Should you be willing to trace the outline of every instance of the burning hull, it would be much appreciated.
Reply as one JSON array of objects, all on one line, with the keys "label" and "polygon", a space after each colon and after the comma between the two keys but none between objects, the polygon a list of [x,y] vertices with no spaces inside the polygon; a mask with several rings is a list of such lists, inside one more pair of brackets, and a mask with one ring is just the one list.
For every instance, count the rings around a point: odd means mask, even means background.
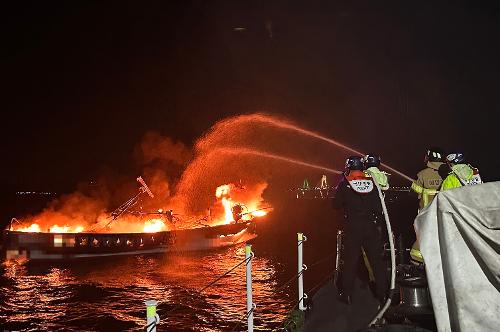
[{"label": "burning hull", "polygon": [[24,258],[33,261],[56,261],[103,257],[144,254],[155,254],[176,251],[190,251],[205,250],[230,246],[247,241],[256,237],[255,228],[255,222],[242,222],[232,224],[182,230],[167,231],[152,233],[33,233],[5,230],[3,234],[3,254],[6,259]]}]

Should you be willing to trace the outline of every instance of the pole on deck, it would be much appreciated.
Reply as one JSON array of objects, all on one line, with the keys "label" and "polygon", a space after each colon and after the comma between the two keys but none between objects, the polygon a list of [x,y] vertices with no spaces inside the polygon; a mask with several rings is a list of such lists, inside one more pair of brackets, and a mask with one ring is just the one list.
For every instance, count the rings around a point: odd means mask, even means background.
[{"label": "pole on deck", "polygon": [[158,314],[156,313],[156,309],[158,302],[155,300],[147,300],[149,301],[145,301],[147,316],[147,323],[145,331],[148,332],[156,332],[156,327],[160,320]]},{"label": "pole on deck", "polygon": [[304,304],[304,299],[306,299],[308,295],[304,293],[303,282],[303,273],[307,268],[307,267],[303,262],[303,244],[307,239],[307,237],[302,233],[297,233],[298,237],[298,287],[299,307],[298,305],[299,310],[304,311],[306,310],[306,306]]},{"label": "pole on deck", "polygon": [[334,283],[337,288],[337,289],[341,289],[342,285],[340,284],[341,276],[341,272],[342,270],[341,266],[343,263],[342,259],[343,257],[342,253],[343,251],[343,233],[342,229],[337,231],[337,236],[336,241],[337,239],[336,248],[336,257],[335,266]]},{"label": "pole on deck", "polygon": [[253,303],[252,296],[252,279],[251,274],[253,253],[251,249],[251,245],[247,244],[245,248],[246,270],[246,278],[247,300],[247,316],[248,332],[253,332],[253,311],[255,307]]}]

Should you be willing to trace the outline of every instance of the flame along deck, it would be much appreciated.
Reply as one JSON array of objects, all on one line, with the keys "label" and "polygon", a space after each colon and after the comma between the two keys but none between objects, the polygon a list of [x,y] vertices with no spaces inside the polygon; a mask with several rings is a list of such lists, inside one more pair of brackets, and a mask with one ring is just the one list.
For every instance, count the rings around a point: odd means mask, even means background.
[{"label": "flame along deck", "polygon": [[39,232],[35,233],[5,230],[3,234],[3,257],[7,259],[27,259],[31,261],[58,261],[91,258],[144,254],[155,254],[173,251],[197,251],[230,246],[247,241],[256,237],[254,221],[207,227],[151,233],[52,233]]}]

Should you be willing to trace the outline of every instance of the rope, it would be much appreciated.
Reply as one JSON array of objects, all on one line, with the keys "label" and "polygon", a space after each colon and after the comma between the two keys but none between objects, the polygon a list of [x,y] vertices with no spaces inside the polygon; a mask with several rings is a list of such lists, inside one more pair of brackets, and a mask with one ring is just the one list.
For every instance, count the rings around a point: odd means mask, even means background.
[{"label": "rope", "polygon": [[335,270],[334,268],[333,270],[328,273],[321,281],[307,291],[307,293],[310,293],[314,291],[320,286],[322,285],[334,274]]},{"label": "rope", "polygon": [[[255,311],[257,305],[253,304],[252,308],[245,314],[243,318],[246,319]],[[237,327],[238,328],[241,323],[242,319],[240,319],[231,330],[231,331],[235,331]]]},{"label": "rope", "polygon": [[287,281],[284,284],[274,291],[274,293],[277,293],[281,291],[289,284],[296,279],[301,275],[304,273],[302,272],[306,270],[304,269],[302,269],[301,272],[298,273],[294,275]]},{"label": "rope", "polygon": [[[147,332],[152,332],[157,325],[158,321],[157,320],[157,316],[154,317],[155,320],[150,323],[149,324],[144,326],[144,331]],[[151,326],[151,329],[148,330],[148,328],[150,328]]]},{"label": "rope", "polygon": [[308,265],[309,268],[313,267],[322,263],[325,261],[326,261],[332,257],[336,256],[336,252],[335,252],[331,254],[310,265]]},{"label": "rope", "polygon": [[[255,311],[256,307],[255,303],[252,303],[252,308],[245,314],[244,319],[246,319]],[[254,256],[253,252],[251,252],[251,255],[247,258],[244,261],[246,266],[247,265],[248,265],[251,260]],[[237,327],[241,324],[241,318],[240,318],[231,331],[235,331]]]},{"label": "rope", "polygon": [[242,261],[229,270],[208,284],[199,291],[200,293],[207,289],[213,285],[233,271],[244,263],[245,263],[246,266],[253,256],[252,254],[250,257],[246,258]]},{"label": "rope", "polygon": [[[302,270],[294,275],[281,286],[274,291],[274,293],[277,293],[283,290],[286,286],[299,277],[303,274],[306,269],[303,268]],[[333,253],[319,260],[312,264],[307,266],[308,269],[318,265],[326,261],[330,258],[336,255],[336,253]]]},{"label": "rope", "polygon": [[[290,302],[288,305],[293,306],[290,311],[292,313],[303,300],[308,298],[307,294],[310,294],[320,286],[324,284],[333,274],[335,272],[335,268],[325,276],[321,281],[305,292],[303,296],[297,301]],[[303,269],[298,273],[296,274],[275,291],[275,294],[283,289],[291,282],[300,276],[307,269]],[[320,264],[326,261],[336,255],[336,252],[324,257],[308,266],[309,269]],[[290,324],[294,323],[292,320],[288,320],[285,326],[281,327],[272,331],[277,331],[281,330],[286,331]]]},{"label": "rope", "polygon": [[245,318],[245,319],[249,317],[255,310],[256,309],[256,305],[254,304],[253,303],[251,310],[246,313]]},{"label": "rope", "polygon": [[[223,278],[232,272],[243,264],[247,265],[253,257],[253,252],[250,257],[244,259],[233,267],[203,287],[198,291],[201,293],[215,284]],[[299,272],[294,275],[282,285],[273,292],[277,293],[281,291],[293,281],[302,275],[306,269],[304,268]],[[305,293],[303,297],[298,301],[294,301],[295,304],[291,310],[292,311],[297,307],[299,303],[307,297],[306,293],[309,293],[321,285],[330,277],[332,273],[329,273],[325,279]],[[309,266],[307,267],[310,268],[316,266],[326,261],[336,255],[333,253],[317,261]],[[172,313],[182,307],[179,303],[178,305],[166,312],[166,314]],[[255,305],[251,310],[244,315],[244,320],[251,314],[255,311]],[[237,327],[241,324],[241,319],[233,328],[231,331],[235,331]]]},{"label": "rope", "polygon": [[291,310],[289,311],[293,311],[302,300],[307,298],[308,297],[307,294],[311,294],[314,291],[320,286],[324,284],[333,274],[335,271],[334,269],[327,274],[325,276],[320,282],[316,284],[312,287],[306,291],[305,290],[304,295],[300,300],[296,301],[296,300],[289,302],[290,307],[293,303],[293,306]]},{"label": "rope", "polygon": [[[199,291],[200,293],[204,291],[213,285],[226,276],[244,263],[245,263],[246,266],[250,260],[251,260],[253,256],[253,252],[250,257],[244,259],[233,267],[217,278],[205,286]],[[166,314],[172,313],[173,312],[177,310],[181,307],[180,303],[173,308],[166,312]]]},{"label": "rope", "polygon": [[[298,305],[301,301],[307,298],[306,294],[312,291],[323,284],[333,273],[334,269],[332,272],[328,273],[327,277],[323,279],[323,280],[308,291],[304,293],[303,297],[297,301],[291,302],[295,304],[290,311],[293,311]],[[273,293],[277,293],[281,291],[293,281],[302,275],[306,269],[304,267],[301,271],[295,274],[283,284],[278,288]],[[326,261],[336,255],[336,253],[333,253],[327,256],[326,256],[312,264],[307,267],[310,268],[318,265]],[[249,316],[255,310],[254,306],[244,317],[245,320]],[[239,326],[241,324],[241,320],[236,324],[231,331],[235,331]],[[244,262],[240,262],[235,268],[243,263]],[[299,246],[301,243],[305,241],[300,241]],[[286,329],[287,326],[283,327]],[[247,261],[247,259],[244,260]]]}]

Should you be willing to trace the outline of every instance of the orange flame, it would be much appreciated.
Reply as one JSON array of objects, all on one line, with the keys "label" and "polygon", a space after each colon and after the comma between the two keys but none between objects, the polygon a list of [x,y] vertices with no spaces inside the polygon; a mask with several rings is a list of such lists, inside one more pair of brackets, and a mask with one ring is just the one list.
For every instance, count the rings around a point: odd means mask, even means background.
[{"label": "orange flame", "polygon": [[19,229],[14,229],[15,231],[28,232],[41,232],[40,226],[38,224],[34,223],[35,224],[31,224],[30,226],[18,228]]},{"label": "orange flame", "polygon": [[262,208],[261,204],[263,201],[261,195],[267,184],[262,183],[256,185],[252,188],[246,188],[242,186],[236,186],[233,184],[227,184],[217,187],[215,195],[219,199],[221,204],[224,209],[224,214],[223,223],[228,224],[235,221],[235,215],[233,209],[238,206],[240,211],[236,212],[240,215],[238,220],[248,221],[255,217],[261,217],[267,215],[267,208]]},{"label": "orange flame", "polygon": [[56,224],[49,228],[49,232],[54,233],[68,233],[70,229],[70,227],[68,226],[61,226],[61,227]]},{"label": "orange flame", "polygon": [[267,213],[265,210],[259,210],[251,212],[251,215],[255,217],[262,217],[268,214]]},{"label": "orange flame", "polygon": [[221,204],[223,205],[224,209],[224,218],[225,224],[228,224],[234,220],[231,208],[232,208],[231,204],[230,189],[231,191],[230,185],[226,184],[228,185],[222,185],[216,188],[216,196],[217,198],[221,198]]},{"label": "orange flame", "polygon": [[[82,216],[72,217],[56,211],[45,211],[39,215],[27,218],[27,220],[20,222],[16,219],[16,223],[11,223],[10,229],[16,231],[29,232],[73,233],[88,232],[111,233],[152,233],[171,230],[176,227],[185,226],[167,222],[168,217],[163,214],[164,209],[158,209],[161,218],[144,220],[134,215],[124,215],[120,217],[120,222],[110,223],[108,215],[104,210],[98,214],[94,222],[92,222],[93,218],[85,218],[86,214]],[[243,186],[241,182],[237,185],[231,183],[222,185],[216,188],[215,193],[217,200],[216,205],[210,207],[208,216],[203,216],[209,225],[229,224],[239,221],[250,221],[257,217],[265,216],[270,211],[264,202],[262,194],[267,185],[265,182],[261,183],[250,184]],[[188,223],[189,227],[194,226]]]},{"label": "orange flame", "polygon": [[166,226],[164,222],[160,219],[152,219],[145,222],[144,225],[143,231],[146,233],[153,233],[157,232],[164,231],[166,230]]},{"label": "orange flame", "polygon": [[[60,226],[56,224],[49,228],[49,232],[52,233],[79,233],[84,231],[84,227],[82,226]],[[42,232],[40,225],[36,223],[34,223],[29,226],[23,227],[17,227],[19,228],[13,227],[14,232],[15,231],[26,232]]]}]

